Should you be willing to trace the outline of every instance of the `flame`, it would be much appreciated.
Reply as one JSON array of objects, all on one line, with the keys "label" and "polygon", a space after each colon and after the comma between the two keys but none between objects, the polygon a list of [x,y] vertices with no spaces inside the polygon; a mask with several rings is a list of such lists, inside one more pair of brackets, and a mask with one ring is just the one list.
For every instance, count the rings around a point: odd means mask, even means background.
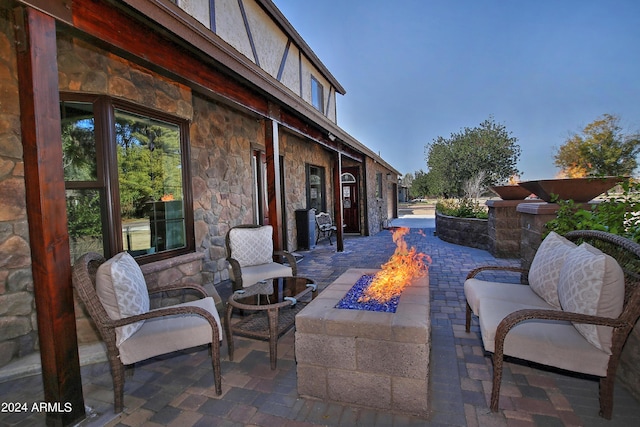
[{"label": "flame", "polygon": [[404,288],[409,285],[414,278],[421,277],[425,275],[431,260],[429,256],[425,254],[417,252],[415,247],[409,248],[403,237],[409,232],[409,228],[402,227],[396,229],[393,233],[393,240],[396,244],[395,252],[387,262],[381,266],[382,269],[377,273],[369,286],[363,293],[359,300],[361,302],[366,302],[371,300],[375,300],[381,303],[387,302],[392,298],[401,294]]}]

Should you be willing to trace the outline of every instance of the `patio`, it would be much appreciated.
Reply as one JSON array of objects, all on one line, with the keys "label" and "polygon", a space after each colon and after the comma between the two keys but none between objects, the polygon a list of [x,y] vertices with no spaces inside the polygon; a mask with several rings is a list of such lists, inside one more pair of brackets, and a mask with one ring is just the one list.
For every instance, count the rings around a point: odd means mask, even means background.
[{"label": "patio", "polygon": [[[125,388],[125,411],[117,418],[112,412],[113,396],[111,378],[106,361],[82,367],[85,403],[96,415],[82,425],[137,426],[238,426],[245,425],[268,426],[326,425],[335,426],[422,426],[427,425],[474,426],[580,425],[591,426],[624,426],[637,424],[640,419],[640,404],[622,387],[616,387],[613,420],[607,421],[598,416],[598,381],[508,362],[505,367],[499,413],[490,413],[487,402],[490,391],[491,360],[484,355],[476,324],[469,335],[464,332],[464,298],[462,284],[468,271],[479,265],[493,263],[512,265],[516,260],[497,260],[487,252],[446,243],[433,236],[432,221],[405,217],[393,224],[415,227],[406,238],[408,244],[431,256],[433,261],[430,270],[432,337],[430,399],[431,413],[427,419],[298,398],[292,330],[279,340],[277,370],[270,371],[268,342],[237,338],[234,362],[227,361],[226,344],[222,346],[223,395],[218,397],[213,390],[213,377],[206,350],[157,358],[136,367],[133,376],[127,378]],[[338,253],[326,242],[307,252],[300,252],[299,274],[313,278],[323,289],[349,268],[378,268],[392,253],[395,247],[387,230],[371,237],[346,237],[344,252]],[[39,374],[0,383],[0,402],[38,402],[42,400],[42,381]],[[44,425],[44,413],[12,413],[0,412],[0,425]]]}]

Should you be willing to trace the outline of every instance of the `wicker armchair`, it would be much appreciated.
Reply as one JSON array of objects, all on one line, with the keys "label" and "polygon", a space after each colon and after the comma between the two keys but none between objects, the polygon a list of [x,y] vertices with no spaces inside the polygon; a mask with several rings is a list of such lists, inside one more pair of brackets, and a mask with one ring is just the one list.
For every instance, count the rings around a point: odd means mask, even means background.
[{"label": "wicker armchair", "polygon": [[[294,256],[286,251],[273,251],[273,229],[271,225],[260,226],[260,225],[245,224],[232,227],[227,234],[225,240],[229,265],[229,270],[234,292],[263,280],[279,277],[297,276],[297,266]],[[274,260],[283,258],[287,260],[288,266]]]},{"label": "wicker armchair", "polygon": [[[592,246],[581,245],[582,251],[599,257],[605,253],[603,284],[599,293],[597,314],[581,312],[571,305],[573,301],[566,299],[568,288],[575,295],[584,288],[583,282],[589,280],[589,274],[599,269],[575,263],[577,246],[560,263],[560,282],[557,287],[561,305],[555,306],[531,289],[535,258],[530,271],[511,268],[504,269],[529,274],[529,285],[503,283],[481,280],[476,277],[484,271],[501,269],[501,267],[482,267],[472,270],[465,281],[465,295],[467,299],[466,329],[469,333],[472,312],[478,315],[485,350],[493,353],[493,383],[491,399],[491,411],[498,411],[499,395],[505,355],[567,370],[600,377],[600,415],[608,420],[612,417],[614,383],[623,348],[640,315],[640,245],[630,240],[606,232],[587,230],[568,232],[563,243],[587,243]],[[585,332],[585,327],[596,331],[599,337],[607,335],[607,346],[599,348],[602,341],[594,343]],[[619,306],[614,310],[620,314],[600,315],[602,309],[611,310],[611,300],[616,300]],[[542,269],[548,285],[550,265],[544,264]],[[566,272],[573,268],[579,272],[568,281]],[[580,297],[592,297],[593,293],[583,292]],[[541,246],[536,256],[543,251]]]},{"label": "wicker armchair", "polygon": [[[213,300],[200,285],[192,284],[177,284],[159,287],[147,292],[152,293],[188,289],[198,291],[204,297],[194,301],[145,311],[132,316],[116,318],[108,312],[111,307],[105,302],[100,288],[99,267],[105,263],[104,257],[96,253],[87,253],[78,259],[73,266],[73,285],[79,297],[86,307],[107,347],[107,354],[112,373],[114,389],[114,410],[116,414],[123,410],[124,390],[124,374],[125,366],[163,354],[207,344],[210,346],[216,394],[221,395],[220,342],[222,338],[220,319]],[[139,329],[126,339],[120,333],[133,325]]]}]

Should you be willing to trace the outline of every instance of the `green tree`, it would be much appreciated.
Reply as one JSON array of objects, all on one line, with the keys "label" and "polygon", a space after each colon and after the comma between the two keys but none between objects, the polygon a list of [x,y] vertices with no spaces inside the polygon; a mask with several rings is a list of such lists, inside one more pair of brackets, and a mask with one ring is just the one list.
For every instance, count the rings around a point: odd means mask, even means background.
[{"label": "green tree", "polygon": [[504,125],[496,123],[492,116],[473,128],[464,128],[460,133],[452,133],[449,138],[439,137],[425,147],[426,160],[429,168],[427,180],[431,194],[449,197],[459,197],[463,195],[465,183],[477,176],[484,174],[482,185],[489,186],[505,182],[510,177],[519,173],[516,166],[521,151],[516,138],[508,131]]},{"label": "green tree", "polygon": [[427,181],[427,175],[423,170],[419,170],[415,172],[411,187],[409,193],[411,198],[417,198],[427,196],[429,195],[429,189]]},{"label": "green tree", "polygon": [[563,173],[569,177],[577,177],[590,175],[611,176],[632,175],[638,165],[637,156],[640,151],[640,139],[638,134],[628,135],[623,133],[619,117],[614,115],[605,114],[583,128],[582,134],[572,134],[562,146],[557,149],[554,157],[556,166],[560,167]]}]

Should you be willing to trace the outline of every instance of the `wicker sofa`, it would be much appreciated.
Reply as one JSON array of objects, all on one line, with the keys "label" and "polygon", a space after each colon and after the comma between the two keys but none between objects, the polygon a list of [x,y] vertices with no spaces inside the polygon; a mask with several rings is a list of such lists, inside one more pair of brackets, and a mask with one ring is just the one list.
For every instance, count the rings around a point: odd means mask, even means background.
[{"label": "wicker sofa", "polygon": [[[494,366],[491,410],[497,412],[502,372],[503,359],[505,355],[553,367],[600,377],[600,415],[610,420],[612,414],[614,381],[623,346],[640,316],[640,245],[622,237],[599,231],[571,231],[563,237],[552,233],[542,242],[528,271],[517,268],[489,266],[474,269],[468,275],[464,285],[465,296],[467,300],[466,331],[470,331],[472,313],[477,316],[485,350],[492,353]],[[519,272],[528,279],[528,285],[495,282],[491,280],[482,280],[482,275],[497,270],[506,270]]]}]

